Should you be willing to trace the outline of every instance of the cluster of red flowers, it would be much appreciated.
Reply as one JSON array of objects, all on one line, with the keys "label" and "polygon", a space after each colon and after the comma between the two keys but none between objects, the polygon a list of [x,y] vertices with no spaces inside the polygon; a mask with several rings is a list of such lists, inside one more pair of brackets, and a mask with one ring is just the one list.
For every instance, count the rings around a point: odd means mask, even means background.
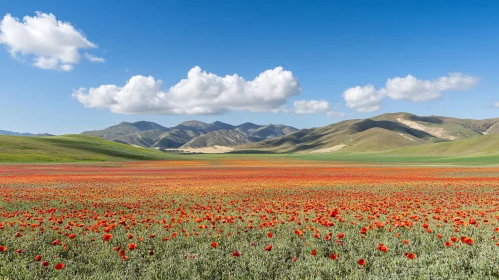
[{"label": "cluster of red flowers", "polygon": [[[247,168],[181,166],[170,168],[161,163],[128,164],[123,167],[71,166],[0,166],[0,174],[7,174],[0,183],[0,202],[1,207],[0,233],[8,232],[13,239],[9,244],[0,244],[0,253],[9,253],[8,248],[19,247],[17,253],[24,254],[22,244],[39,235],[53,234],[59,237],[50,243],[64,250],[78,250],[77,246],[86,242],[100,242],[116,251],[123,262],[138,252],[154,257],[158,250],[143,245],[145,239],[172,242],[180,238],[204,237],[208,248],[227,250],[220,238],[257,232],[266,240],[259,248],[267,254],[273,254],[280,249],[276,241],[283,232],[303,242],[329,242],[340,248],[351,238],[374,239],[378,235],[388,233],[396,239],[406,233],[405,229],[416,229],[421,234],[438,239],[443,249],[460,243],[472,246],[475,242],[471,228],[486,228],[489,233],[499,232],[496,214],[499,209],[499,194],[495,191],[499,183],[499,177],[480,175],[499,171],[491,168],[484,168],[465,176],[467,170],[458,168],[331,167],[323,166],[279,167],[267,166],[251,167],[251,162],[237,162]],[[375,242],[369,247],[377,254],[394,254],[396,249],[393,244]],[[317,247],[307,257],[324,257],[337,260],[342,251],[324,251]],[[404,239],[405,248],[421,255],[414,242]],[[34,254],[29,257],[44,266],[49,266],[49,261],[42,261],[41,255]],[[365,266],[372,260],[365,256],[357,261],[358,265]],[[243,254],[233,248],[225,256],[239,257]],[[416,253],[405,252],[406,259],[416,259]],[[65,269],[64,263],[60,262],[53,267],[57,270]],[[295,263],[300,256],[295,256],[291,261]],[[449,230],[460,237],[448,235]]]}]

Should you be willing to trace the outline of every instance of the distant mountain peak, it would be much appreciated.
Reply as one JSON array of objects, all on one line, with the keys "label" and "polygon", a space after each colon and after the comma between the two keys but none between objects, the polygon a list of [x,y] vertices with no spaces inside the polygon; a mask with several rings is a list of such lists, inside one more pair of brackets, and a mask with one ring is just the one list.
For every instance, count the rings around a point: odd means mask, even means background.
[{"label": "distant mountain peak", "polygon": [[206,123],[201,121],[195,120],[188,120],[190,121],[185,121],[179,124],[180,127],[180,125],[187,126],[204,126],[208,124]]}]

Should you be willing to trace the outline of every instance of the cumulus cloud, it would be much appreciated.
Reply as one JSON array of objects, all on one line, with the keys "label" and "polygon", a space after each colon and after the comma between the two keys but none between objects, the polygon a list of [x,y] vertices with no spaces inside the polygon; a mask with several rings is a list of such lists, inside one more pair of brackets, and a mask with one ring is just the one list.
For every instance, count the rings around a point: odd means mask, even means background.
[{"label": "cumulus cloud", "polygon": [[91,62],[98,63],[104,63],[106,59],[98,57],[90,54],[88,53],[84,53],[84,57]]},{"label": "cumulus cloud", "polygon": [[393,100],[408,100],[414,102],[419,102],[437,99],[441,97],[443,91],[461,91],[469,89],[478,83],[479,79],[475,77],[470,76],[459,73],[451,73],[447,76],[438,78],[434,80],[420,80],[411,75],[404,77],[396,77],[387,80],[384,88],[376,89],[373,85],[359,86],[347,89],[343,92],[343,97],[348,107],[356,110],[360,112],[372,112],[380,109],[381,101],[385,98],[389,98]]},{"label": "cumulus cloud", "polygon": [[496,108],[499,108],[499,102],[496,102],[492,105]]},{"label": "cumulus cloud", "polygon": [[124,86],[108,85],[102,85],[96,88],[85,89],[81,88],[73,93],[74,97],[86,107],[95,108],[108,108],[111,112],[126,114],[219,114],[231,110],[258,112],[268,111],[275,112],[283,109],[289,98],[299,95],[301,91],[298,81],[290,72],[280,67],[262,72],[253,80],[247,81],[236,74],[223,77],[207,72],[196,66],[189,71],[186,78],[167,90],[163,90],[161,80],[157,80],[153,77],[133,76]]},{"label": "cumulus cloud", "polygon": [[382,89],[377,91],[373,85],[367,85],[365,86],[358,86],[344,90],[343,97],[346,103],[347,107],[354,109],[360,112],[372,112],[380,109],[380,104],[381,100],[385,97],[385,91]]},{"label": "cumulus cloud", "polygon": [[32,59],[32,64],[41,69],[52,69],[66,71],[70,71],[80,60],[79,50],[97,48],[97,45],[87,40],[85,36],[78,31],[68,22],[63,22],[56,19],[55,15],[36,12],[35,17],[25,16],[22,21],[8,14],[5,15],[0,23],[0,44],[4,44],[13,58],[21,60],[26,57]]},{"label": "cumulus cloud", "polygon": [[328,102],[324,100],[298,100],[293,102],[294,112],[297,114],[308,114],[319,113],[328,111],[330,107]]}]

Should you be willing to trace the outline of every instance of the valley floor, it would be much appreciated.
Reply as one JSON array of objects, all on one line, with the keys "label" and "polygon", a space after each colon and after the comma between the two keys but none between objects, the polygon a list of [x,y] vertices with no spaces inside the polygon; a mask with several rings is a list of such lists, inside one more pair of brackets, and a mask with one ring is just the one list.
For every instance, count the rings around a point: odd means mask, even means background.
[{"label": "valley floor", "polygon": [[411,279],[434,278],[457,279],[484,279],[499,278],[499,241],[497,236],[499,232],[499,168],[382,166],[365,164],[335,164],[321,161],[274,158],[263,160],[256,158],[214,158],[210,160],[154,161],[123,163],[28,165],[0,165],[0,278],[15,279],[223,279],[361,279],[384,278]]}]

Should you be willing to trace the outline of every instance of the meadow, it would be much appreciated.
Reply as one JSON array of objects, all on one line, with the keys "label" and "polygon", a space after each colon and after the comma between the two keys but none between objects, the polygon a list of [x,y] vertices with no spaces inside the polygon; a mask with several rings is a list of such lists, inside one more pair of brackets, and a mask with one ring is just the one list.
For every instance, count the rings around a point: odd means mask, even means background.
[{"label": "meadow", "polygon": [[375,279],[379,278],[404,279],[497,279],[499,275],[499,167],[468,167],[446,166],[433,167],[387,166],[353,163],[336,164],[324,161],[284,159],[258,160],[254,157],[242,159],[167,161],[97,164],[45,164],[0,165],[0,278],[4,279]]}]

